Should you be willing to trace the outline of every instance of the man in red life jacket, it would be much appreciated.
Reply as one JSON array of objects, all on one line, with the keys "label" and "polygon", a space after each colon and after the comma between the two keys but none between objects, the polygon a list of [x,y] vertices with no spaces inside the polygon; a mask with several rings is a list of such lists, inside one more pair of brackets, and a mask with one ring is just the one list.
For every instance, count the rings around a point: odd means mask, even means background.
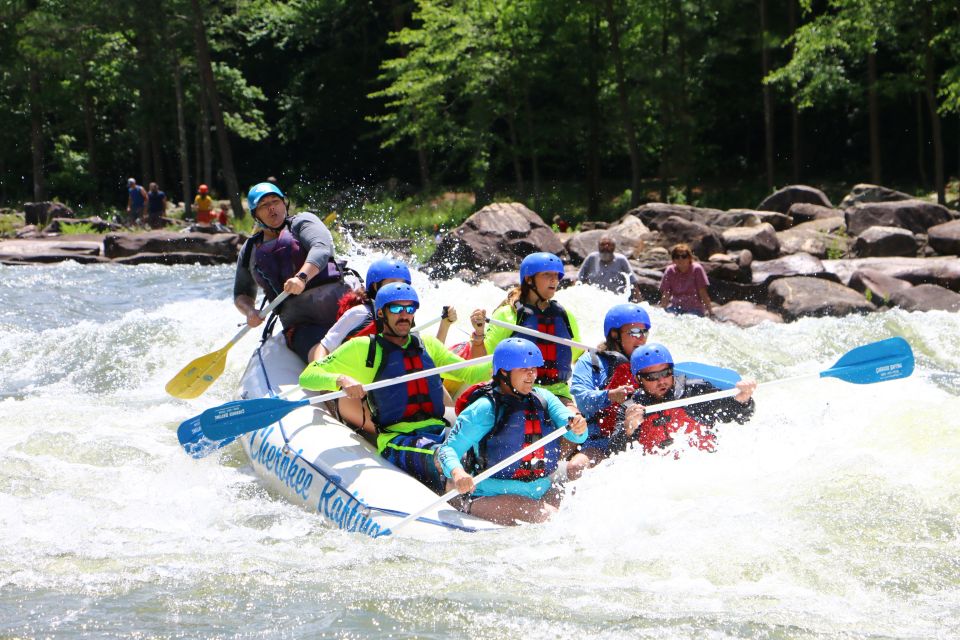
[{"label": "man in red life jacket", "polygon": [[623,451],[628,442],[639,441],[645,454],[672,455],[678,458],[683,447],[687,446],[710,452],[714,451],[716,438],[711,429],[715,423],[734,421],[743,424],[752,416],[754,409],[752,395],[757,383],[753,380],[744,379],[735,383],[739,393],[735,396],[647,414],[644,407],[677,399],[702,395],[719,390],[711,384],[701,379],[689,379],[682,375],[674,376],[672,356],[665,346],[651,342],[634,351],[629,364],[639,388],[633,397],[634,404],[627,408],[621,429],[611,437],[610,451]]}]

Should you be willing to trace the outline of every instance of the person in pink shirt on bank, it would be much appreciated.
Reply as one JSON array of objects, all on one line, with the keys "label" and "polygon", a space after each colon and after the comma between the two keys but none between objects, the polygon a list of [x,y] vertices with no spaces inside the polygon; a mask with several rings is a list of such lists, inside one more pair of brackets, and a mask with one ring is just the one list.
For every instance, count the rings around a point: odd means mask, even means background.
[{"label": "person in pink shirt on bank", "polygon": [[712,303],[707,290],[709,281],[703,267],[696,261],[688,244],[681,243],[673,246],[671,250],[672,264],[667,267],[660,284],[661,299],[660,306],[672,313],[681,314],[686,313],[701,316],[713,316]]}]

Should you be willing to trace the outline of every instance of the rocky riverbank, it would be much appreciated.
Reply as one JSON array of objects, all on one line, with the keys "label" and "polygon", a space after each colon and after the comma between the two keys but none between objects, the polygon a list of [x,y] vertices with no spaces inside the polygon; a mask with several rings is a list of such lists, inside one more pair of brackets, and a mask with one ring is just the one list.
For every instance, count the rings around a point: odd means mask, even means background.
[{"label": "rocky riverbank", "polygon": [[[618,251],[628,256],[638,283],[635,298],[656,303],[661,273],[670,262],[669,247],[680,241],[690,245],[708,273],[717,319],[748,327],[764,321],[781,322],[809,316],[839,316],[892,309],[960,311],[960,212],[876,185],[858,185],[835,207],[819,189],[798,185],[782,188],[752,209],[718,210],[658,203],[646,204],[630,211],[614,224],[588,223],[575,233],[555,233],[541,217],[520,203],[496,203],[483,208],[440,239],[435,255],[423,266],[437,278],[459,277],[473,283],[485,277],[507,289],[515,283],[520,259],[532,251],[550,251],[565,258],[569,283],[575,283],[579,265],[605,232],[615,237]],[[235,262],[243,235],[192,231],[111,232],[104,235],[56,235],[58,220],[54,218],[42,232],[23,227],[20,238],[0,242],[0,264],[49,263],[68,259],[84,263],[159,264],[221,264]],[[398,249],[408,245],[391,245],[389,239],[365,237],[362,225],[348,225],[349,234],[363,244]],[[72,223],[110,224],[98,219],[68,220]]]}]

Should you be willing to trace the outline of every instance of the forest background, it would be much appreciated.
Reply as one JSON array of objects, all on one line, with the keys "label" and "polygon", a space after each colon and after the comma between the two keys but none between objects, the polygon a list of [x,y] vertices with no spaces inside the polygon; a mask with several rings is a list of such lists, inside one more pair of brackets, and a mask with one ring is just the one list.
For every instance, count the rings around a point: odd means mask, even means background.
[{"label": "forest background", "polygon": [[471,192],[470,212],[495,198],[522,201],[546,218],[611,219],[638,203],[655,200],[728,208],[755,206],[764,195],[783,184],[808,183],[839,194],[858,181],[885,184],[908,192],[933,194],[941,203],[956,199],[949,176],[960,174],[960,4],[955,0],[415,0],[143,0],[0,0],[0,207],[53,198],[91,214],[126,206],[126,177],[158,182],[171,199],[191,202],[198,183],[205,183],[242,215],[241,200],[248,186],[273,175],[296,199],[321,212],[402,202],[423,204],[448,191]]}]

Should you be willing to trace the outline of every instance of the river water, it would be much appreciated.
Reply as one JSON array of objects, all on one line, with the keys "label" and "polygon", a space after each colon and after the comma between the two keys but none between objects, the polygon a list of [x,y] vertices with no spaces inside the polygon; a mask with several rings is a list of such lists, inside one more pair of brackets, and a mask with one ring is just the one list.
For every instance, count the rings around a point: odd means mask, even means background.
[{"label": "river water", "polygon": [[[821,371],[853,347],[895,335],[905,336],[915,351],[918,369],[909,379],[859,386],[828,378],[758,390],[756,417],[748,424],[721,427],[716,454],[693,452],[677,460],[623,454],[585,476],[553,522],[486,534],[455,533],[445,545],[399,539],[373,539],[326,528],[317,517],[268,493],[251,474],[238,444],[198,462],[182,453],[174,433],[180,421],[230,399],[258,336],[253,331],[231,351],[225,373],[202,398],[186,401],[167,397],[163,386],[187,361],[220,348],[237,330],[240,317],[231,304],[232,267],[64,265],[0,268],[0,637],[272,638],[277,637],[515,638],[544,634],[567,638],[740,638],[955,638],[960,631],[960,314],[899,312],[742,329],[695,318],[674,318],[652,309],[653,339],[670,345],[676,358],[732,367],[762,381]],[[421,321],[435,316],[442,304],[457,303],[462,327],[474,306],[493,308],[504,295],[491,285],[472,286],[456,281],[433,286],[420,273],[414,278],[422,299]],[[580,320],[584,341],[599,341],[604,310],[617,301],[614,295],[578,286],[557,296]],[[362,272],[371,258],[353,260]],[[455,328],[447,342],[465,339]]]}]

